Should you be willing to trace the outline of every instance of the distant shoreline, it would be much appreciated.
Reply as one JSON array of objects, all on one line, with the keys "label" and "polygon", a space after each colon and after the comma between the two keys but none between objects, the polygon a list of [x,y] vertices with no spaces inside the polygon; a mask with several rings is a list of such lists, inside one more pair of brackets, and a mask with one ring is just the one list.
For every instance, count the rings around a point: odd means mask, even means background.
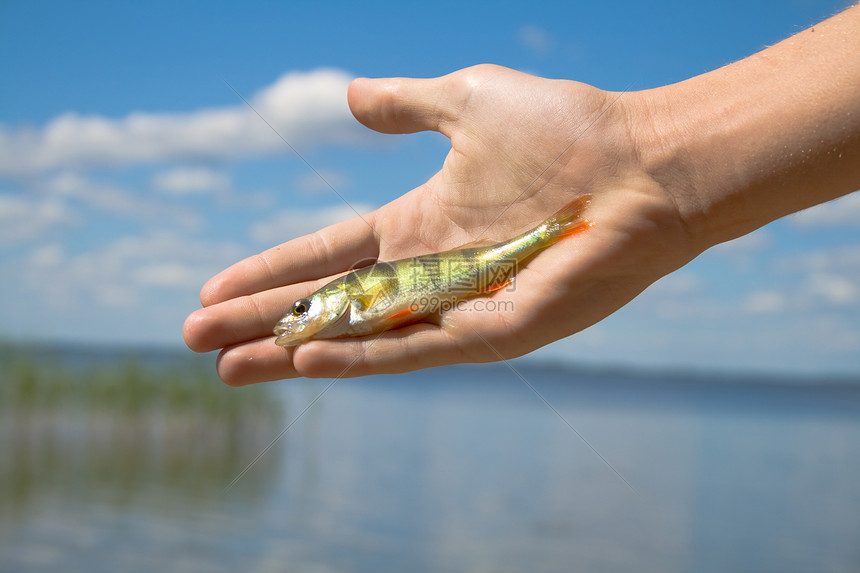
[{"label": "distant shoreline", "polygon": [[[508,362],[516,369],[525,369],[529,371],[613,379],[624,378],[634,380],[660,382],[695,383],[831,387],[860,387],[860,374],[855,375],[822,371],[822,373],[761,371],[728,368],[720,369],[710,369],[687,366],[639,366],[631,364],[570,363],[557,359],[543,359],[525,356]],[[72,343],[62,343],[54,341],[20,341],[0,338],[0,361],[4,351],[23,352],[67,364],[115,363],[134,358],[148,364],[210,364],[214,369],[214,353],[196,354],[179,345],[155,344],[140,345],[78,342]],[[462,364],[443,367],[457,369],[510,369],[503,363],[488,363],[484,364]]]}]

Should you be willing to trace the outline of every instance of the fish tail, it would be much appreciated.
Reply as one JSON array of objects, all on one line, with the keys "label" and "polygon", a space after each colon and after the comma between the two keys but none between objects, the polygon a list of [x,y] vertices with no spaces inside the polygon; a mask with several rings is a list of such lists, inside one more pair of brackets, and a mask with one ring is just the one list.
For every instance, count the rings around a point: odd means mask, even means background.
[{"label": "fish tail", "polygon": [[548,242],[551,244],[573,235],[589,229],[593,224],[582,216],[584,211],[590,203],[591,199],[591,195],[585,195],[576,199],[551,216],[545,223]]}]

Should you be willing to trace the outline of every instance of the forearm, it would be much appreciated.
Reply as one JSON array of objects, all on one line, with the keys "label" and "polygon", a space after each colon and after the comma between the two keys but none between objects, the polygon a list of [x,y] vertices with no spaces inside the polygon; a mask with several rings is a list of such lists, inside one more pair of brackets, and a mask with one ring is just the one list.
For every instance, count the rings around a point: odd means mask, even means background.
[{"label": "forearm", "polygon": [[650,117],[650,131],[634,135],[647,142],[643,157],[653,177],[672,195],[697,250],[741,236],[775,219],[860,189],[860,7],[856,6],[839,15],[744,60],[681,83],[640,93],[639,109]]}]

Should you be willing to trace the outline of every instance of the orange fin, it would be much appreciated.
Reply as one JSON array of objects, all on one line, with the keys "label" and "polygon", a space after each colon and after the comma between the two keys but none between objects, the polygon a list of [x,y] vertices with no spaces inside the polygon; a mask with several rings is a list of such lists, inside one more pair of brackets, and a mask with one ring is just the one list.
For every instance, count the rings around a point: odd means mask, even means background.
[{"label": "orange fin", "polygon": [[589,221],[582,221],[576,225],[570,227],[556,237],[554,241],[557,241],[571,236],[587,230],[593,226],[593,223]]},{"label": "orange fin", "polygon": [[386,320],[392,322],[399,322],[407,318],[415,312],[410,308],[408,308],[401,311],[395,313],[386,317]]},{"label": "orange fin", "polygon": [[391,329],[398,328],[417,323],[426,317],[426,315],[418,313],[409,308],[406,309],[385,317],[385,329]]},{"label": "orange fin", "polygon": [[495,292],[504,288],[513,282],[514,277],[510,277],[505,280],[495,284],[492,284],[482,292],[486,293],[490,293]]},{"label": "orange fin", "polygon": [[591,201],[591,195],[586,195],[576,199],[557,212],[547,220],[547,224],[554,228],[551,232],[553,242],[560,240],[591,228],[593,224],[581,216]]}]

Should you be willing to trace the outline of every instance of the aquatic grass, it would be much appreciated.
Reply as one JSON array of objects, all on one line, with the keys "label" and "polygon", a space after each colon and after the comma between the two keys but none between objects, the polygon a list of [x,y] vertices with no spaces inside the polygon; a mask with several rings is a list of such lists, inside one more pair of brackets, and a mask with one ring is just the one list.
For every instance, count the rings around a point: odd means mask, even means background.
[{"label": "aquatic grass", "polygon": [[74,357],[67,353],[36,350],[31,346],[0,345],[0,409],[21,409],[61,407],[65,409],[81,407],[106,409],[131,416],[138,415],[154,408],[177,414],[187,412],[232,418],[248,412],[256,416],[281,415],[282,403],[269,387],[229,388],[223,384],[209,367],[193,357],[185,359],[171,356],[162,364],[148,363],[144,357],[133,353],[118,354],[107,359]]},{"label": "aquatic grass", "polygon": [[[35,502],[52,493],[77,499],[111,499],[120,506],[147,492],[173,493],[185,499],[219,495],[223,488],[278,431],[285,416],[286,402],[273,386],[231,388],[220,382],[210,365],[193,356],[167,353],[49,349],[0,343],[0,513]],[[281,455],[275,452],[248,478],[243,495],[259,498],[268,486]]]}]

